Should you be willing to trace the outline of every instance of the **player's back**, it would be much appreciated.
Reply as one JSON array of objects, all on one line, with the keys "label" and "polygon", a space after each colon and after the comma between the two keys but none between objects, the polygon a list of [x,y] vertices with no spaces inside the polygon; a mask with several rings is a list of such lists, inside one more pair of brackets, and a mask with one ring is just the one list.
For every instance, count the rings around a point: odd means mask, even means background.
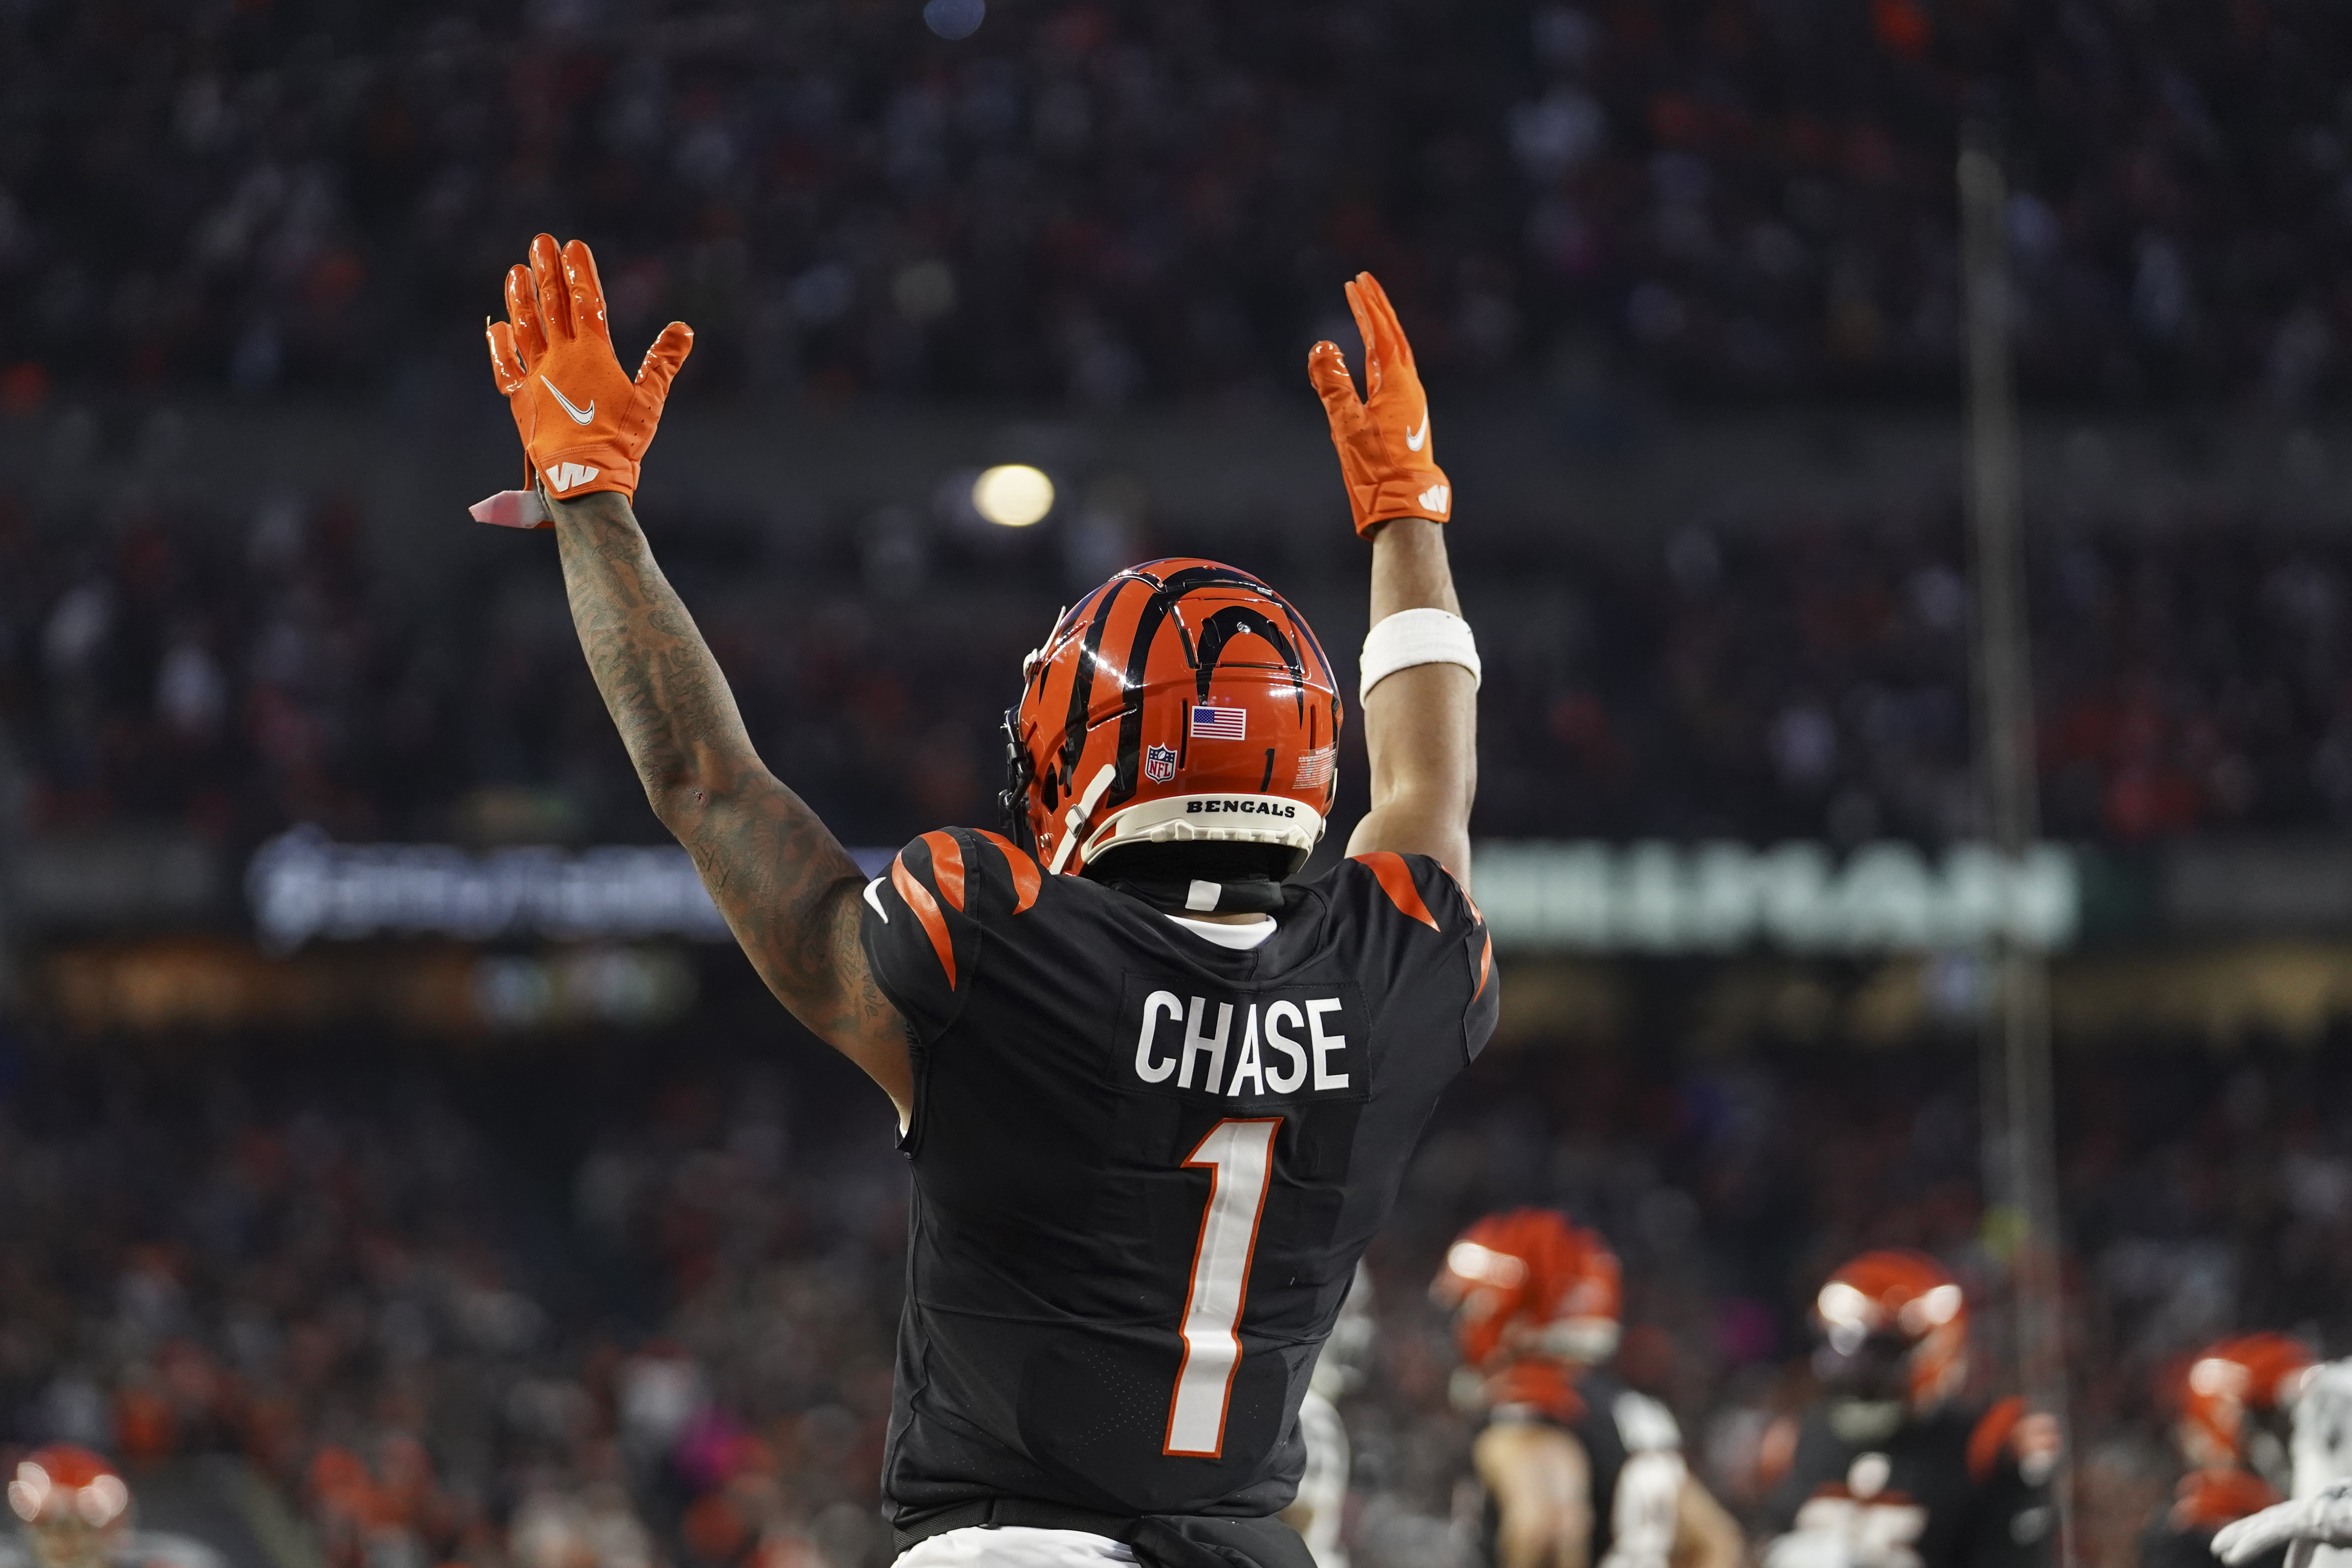
[{"label": "player's back", "polygon": [[868,891],[863,934],[876,976],[914,1033],[918,1098],[904,1145],[916,1178],[906,1310],[884,1491],[902,1529],[982,1499],[1024,1499],[1114,1514],[1266,1515],[1288,1501],[1304,1460],[1296,1415],[1320,1346],[1435,1099],[1492,1029],[1496,996],[1485,929],[1444,870],[1421,857],[1370,856],[1286,890],[1271,935],[1249,947],[1244,929],[1181,923],[1139,900],[1082,879],[1041,875],[1035,861],[993,834],[926,834]]},{"label": "player's back", "polygon": [[[1792,1462],[1766,1505],[1768,1526],[1790,1537],[1838,1541],[1852,1561],[1869,1568],[2032,1568],[2050,1561],[2056,1519],[2043,1473],[2028,1478],[2014,1450],[2013,1436],[2024,1407],[2013,1397],[1981,1414],[1956,1405],[1909,1417],[1885,1433],[1842,1432],[1828,1402],[1810,1409],[1800,1423]],[[1794,1552],[1785,1561],[1816,1560]],[[1768,1567],[1780,1552],[1767,1552]]]}]

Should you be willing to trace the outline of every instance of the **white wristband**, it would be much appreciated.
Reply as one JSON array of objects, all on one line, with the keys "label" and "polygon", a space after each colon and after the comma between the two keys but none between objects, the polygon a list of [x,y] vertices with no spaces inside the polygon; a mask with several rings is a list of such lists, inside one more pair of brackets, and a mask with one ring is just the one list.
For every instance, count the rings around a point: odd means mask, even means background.
[{"label": "white wristband", "polygon": [[1383,679],[1404,668],[1433,663],[1453,663],[1470,671],[1475,689],[1483,676],[1473,632],[1465,619],[1438,608],[1423,607],[1396,612],[1375,625],[1366,637],[1360,660],[1360,701]]}]

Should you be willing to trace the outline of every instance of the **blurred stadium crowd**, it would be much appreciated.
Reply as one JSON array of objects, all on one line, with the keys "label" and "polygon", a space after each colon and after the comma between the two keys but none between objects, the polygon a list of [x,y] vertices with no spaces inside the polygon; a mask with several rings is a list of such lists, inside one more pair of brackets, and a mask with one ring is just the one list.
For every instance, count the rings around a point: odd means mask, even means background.
[{"label": "blurred stadium crowd", "polygon": [[[241,1070],[206,1073],[194,1113],[171,1071],[37,1053],[1,1125],[0,1443],[79,1438],[129,1460],[133,1479],[191,1455],[237,1455],[285,1486],[331,1568],[868,1568],[889,1559],[873,1509],[903,1247],[904,1179],[871,1092],[814,1060],[702,1038],[646,1087],[647,1047],[589,1048],[562,1084],[530,1065],[524,1096],[478,1067],[406,1076],[384,1058],[302,1062],[254,1052]],[[1371,1260],[1381,1331],[1371,1377],[1344,1404],[1359,1460],[1349,1532],[1364,1568],[1444,1568],[1467,1539],[1455,1500],[1472,1425],[1450,1405],[1451,1339],[1424,1292],[1448,1240],[1469,1215],[1528,1200],[1559,1203],[1601,1229],[1627,1262],[1627,1333],[1617,1369],[1680,1413],[1696,1463],[1735,1510],[1753,1510],[1763,1428],[1810,1394],[1804,1310],[1822,1274],[1856,1247],[1899,1243],[1935,1250],[1985,1306],[2001,1296],[2001,1227],[1979,1200],[1972,1068],[1964,1054],[1759,1053],[1735,1065],[1539,1044],[1496,1048],[1442,1112]],[[2352,1100],[2342,1053],[2084,1057],[2067,1068],[2064,1180],[2085,1562],[2117,1563],[2176,1474],[2163,1394],[2196,1344],[2243,1323],[2297,1328],[2339,1352],[2352,1322]],[[1979,1384],[1999,1380],[1997,1312],[1979,1312]]]},{"label": "blurred stadium crowd", "polygon": [[6,1138],[0,1205],[22,1247],[7,1279],[0,1363],[11,1438],[82,1441],[142,1471],[193,1454],[240,1455],[297,1500],[327,1568],[650,1568],[660,1563],[845,1568],[874,1560],[876,1480],[887,1405],[904,1182],[887,1146],[825,1152],[821,1187],[784,1133],[772,1075],[754,1074],[721,1115],[709,1083],[683,1083],[635,1123],[612,1114],[572,1175],[518,1155],[519,1123],[467,1121],[430,1078],[362,1089],[359,1074],[297,1070],[320,1094],[287,1104],[278,1073],[206,1075],[201,1115],[124,1088],[95,1105],[34,1093],[17,1100]]},{"label": "blurred stadium crowd", "polygon": [[[163,508],[79,530],[0,519],[0,729],[36,830],[160,822],[245,842],[306,820],[344,838],[646,837],[654,827],[581,661],[551,559],[525,548],[427,605],[404,598],[370,568],[350,509],[289,498],[240,519]],[[1477,830],[1486,837],[1908,837],[1934,845],[1972,832],[1965,585],[1955,528],[1795,518],[1781,526],[1640,542],[1554,542],[1524,562],[1465,534],[1458,571],[1487,652]],[[2189,531],[2084,530],[2054,540],[2034,570],[2045,828],[2054,836],[2130,844],[2204,828],[2326,828],[2352,819],[2352,546],[2326,535],[2267,535],[2225,517]],[[1058,605],[1050,562],[954,554],[946,536],[902,559],[899,536],[842,538],[819,559],[763,560],[757,537],[683,519],[660,524],[664,559],[712,637],[763,752],[852,843],[893,844],[943,822],[992,825],[1003,758],[995,724],[1020,664]],[[1346,646],[1359,587],[1276,563],[1260,568],[1301,599],[1333,647]]]},{"label": "blurred stadium crowd", "polygon": [[2351,308],[2337,265],[2352,219],[2352,113],[2342,96],[2352,21],[2326,4],[1994,5],[1602,0],[1583,4],[1001,4],[973,37],[948,43],[887,4],[765,7],[629,0],[446,0],[386,8],[321,0],[184,5],[110,0],[0,11],[0,401],[20,408],[86,386],[379,387],[418,402],[479,364],[474,329],[519,241],[540,227],[594,239],[625,337],[680,315],[703,333],[687,388],[1006,396],[1092,405],[1288,384],[1304,345],[1333,326],[1331,281],[1368,263],[1389,281],[1443,390],[1478,381],[1662,387],[1691,396],[1949,391],[1958,340],[1951,171],[1962,114],[1986,114],[2008,140],[2028,389],[2114,400],[2304,400],[2342,382]]}]

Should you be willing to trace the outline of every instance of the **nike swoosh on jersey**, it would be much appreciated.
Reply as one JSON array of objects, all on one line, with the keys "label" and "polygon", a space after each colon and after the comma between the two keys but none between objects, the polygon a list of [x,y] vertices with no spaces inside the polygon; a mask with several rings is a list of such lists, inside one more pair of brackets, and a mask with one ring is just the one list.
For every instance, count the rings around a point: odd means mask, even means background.
[{"label": "nike swoosh on jersey", "polygon": [[[543,374],[541,378],[542,383],[555,398],[568,416],[576,423],[583,426],[589,425],[594,416],[595,404],[593,398],[584,410],[572,403]],[[1424,433],[1426,425],[1426,412],[1424,417]]]},{"label": "nike swoosh on jersey", "polygon": [[1417,432],[1410,427],[1404,436],[1408,449],[1418,453],[1425,444],[1429,427],[1429,411],[1425,404],[1423,418]]}]

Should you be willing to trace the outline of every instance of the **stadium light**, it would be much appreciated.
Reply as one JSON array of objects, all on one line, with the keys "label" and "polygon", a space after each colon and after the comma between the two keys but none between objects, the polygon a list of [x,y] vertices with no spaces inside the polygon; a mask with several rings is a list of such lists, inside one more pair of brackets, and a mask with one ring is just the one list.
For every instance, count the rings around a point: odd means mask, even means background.
[{"label": "stadium light", "polygon": [[1047,475],[1033,466],[1014,464],[992,467],[980,474],[971,489],[971,504],[980,516],[991,523],[1012,528],[1028,527],[1041,521],[1052,510],[1055,497],[1055,487]]},{"label": "stadium light", "polygon": [[938,37],[953,42],[969,37],[978,30],[985,16],[985,0],[928,0],[922,14],[926,26]]}]

